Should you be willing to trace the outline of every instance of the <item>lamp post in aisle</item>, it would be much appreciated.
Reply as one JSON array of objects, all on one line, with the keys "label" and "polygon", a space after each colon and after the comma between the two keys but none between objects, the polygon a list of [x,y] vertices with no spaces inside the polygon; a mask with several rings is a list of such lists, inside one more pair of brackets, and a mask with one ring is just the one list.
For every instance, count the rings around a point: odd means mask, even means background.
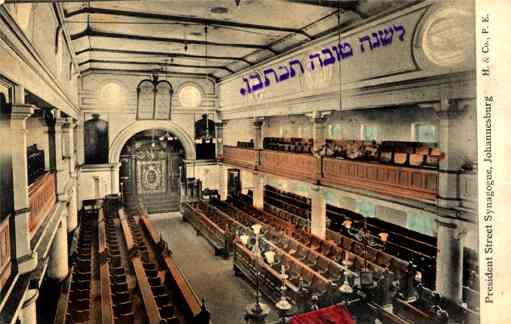
[{"label": "lamp post in aisle", "polygon": [[262,257],[261,250],[259,246],[260,236],[262,225],[260,224],[256,224],[251,227],[255,235],[255,243],[252,250],[256,258],[255,262],[256,274],[256,302],[247,306],[246,310],[245,319],[247,324],[264,324],[266,318],[269,314],[270,310],[269,306],[265,304],[260,302],[260,284],[261,268]]}]

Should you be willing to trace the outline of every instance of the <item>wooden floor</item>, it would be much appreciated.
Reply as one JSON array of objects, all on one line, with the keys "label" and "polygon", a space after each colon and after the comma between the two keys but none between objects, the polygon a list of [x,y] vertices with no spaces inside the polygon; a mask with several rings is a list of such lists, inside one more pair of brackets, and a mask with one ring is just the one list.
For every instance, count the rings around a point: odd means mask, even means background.
[{"label": "wooden floor", "polygon": [[[233,276],[232,259],[225,260],[221,257],[215,255],[212,247],[204,238],[197,236],[195,230],[187,223],[183,223],[180,213],[170,213],[168,214],[156,214],[150,215],[150,219],[168,243],[173,253],[173,258],[190,282],[193,288],[198,295],[205,298],[207,307],[211,315],[213,324],[237,324],[244,323],[243,318],[246,306],[255,301],[255,291],[242,279]],[[278,319],[276,310],[273,306],[269,320],[274,321]]]}]

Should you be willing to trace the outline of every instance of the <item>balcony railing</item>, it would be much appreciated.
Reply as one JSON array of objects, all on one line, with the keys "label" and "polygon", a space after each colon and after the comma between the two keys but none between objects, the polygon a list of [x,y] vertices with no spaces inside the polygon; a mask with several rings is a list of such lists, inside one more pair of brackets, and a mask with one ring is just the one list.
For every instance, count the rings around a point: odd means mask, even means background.
[{"label": "balcony railing", "polygon": [[257,168],[263,171],[279,175],[283,175],[289,177],[301,180],[306,180],[314,182],[319,174],[319,162],[317,158],[309,154],[300,154],[266,150],[262,150],[260,153],[260,166]]},{"label": "balcony railing", "polygon": [[[327,158],[319,159],[310,154],[293,153],[267,150],[258,150],[226,146],[224,150],[224,161],[231,164],[300,180],[342,188],[348,187],[370,191],[382,194],[421,200],[435,200],[438,193],[438,172],[432,169],[407,167],[375,163]],[[468,192],[470,186],[471,182],[466,182]],[[468,194],[463,198],[468,200]],[[471,180],[467,176],[466,181]]]},{"label": "balcony railing", "polygon": [[346,186],[358,188],[385,194],[410,198],[432,200],[436,198],[438,190],[438,172],[432,170],[413,168],[393,166],[376,163],[368,163],[345,160],[339,160],[326,157],[323,161],[323,174],[322,183],[340,186]]},{"label": "balcony railing", "polygon": [[248,168],[255,168],[258,160],[258,151],[252,149],[242,148],[230,146],[223,146],[223,160],[227,163],[234,164],[232,165],[237,165]]},{"label": "balcony railing", "polygon": [[37,179],[38,180],[29,186],[29,202],[30,208],[29,229],[32,236],[35,233],[41,224],[46,218],[52,209],[56,201],[55,174],[53,173],[47,173]]}]

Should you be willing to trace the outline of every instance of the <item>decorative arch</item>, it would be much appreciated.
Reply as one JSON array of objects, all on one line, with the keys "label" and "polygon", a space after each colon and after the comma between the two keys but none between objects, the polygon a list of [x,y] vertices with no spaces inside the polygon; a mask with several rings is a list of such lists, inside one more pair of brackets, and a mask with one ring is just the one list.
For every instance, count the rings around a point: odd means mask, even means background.
[{"label": "decorative arch", "polygon": [[178,137],[182,144],[185,151],[186,160],[195,160],[196,156],[196,152],[194,143],[190,135],[180,126],[176,123],[171,121],[146,120],[148,121],[137,121],[131,124],[119,132],[111,143],[109,155],[109,163],[114,164],[119,162],[122,149],[128,140],[137,133],[150,129],[160,129],[168,131]]}]

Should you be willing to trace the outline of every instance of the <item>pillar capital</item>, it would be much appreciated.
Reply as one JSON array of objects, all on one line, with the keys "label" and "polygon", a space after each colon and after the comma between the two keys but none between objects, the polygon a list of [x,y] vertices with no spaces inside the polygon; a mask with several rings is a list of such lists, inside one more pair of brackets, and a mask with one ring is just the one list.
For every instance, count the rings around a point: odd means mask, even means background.
[{"label": "pillar capital", "polygon": [[34,112],[37,108],[33,105],[29,104],[15,104],[12,106],[11,115],[10,113],[11,120],[17,120],[24,121],[30,117]]},{"label": "pillar capital", "polygon": [[445,98],[440,100],[441,101],[431,104],[430,106],[435,112],[440,120],[447,120],[456,118],[462,114],[468,109],[469,105],[468,101],[464,100],[454,99],[449,99]]},{"label": "pillar capital", "polygon": [[259,129],[263,126],[265,121],[265,117],[256,117],[253,119],[253,123],[254,127]]},{"label": "pillar capital", "polygon": [[221,121],[215,122],[215,126],[218,128],[223,128],[228,124],[228,120],[223,120]]},{"label": "pillar capital", "polygon": [[323,124],[327,121],[329,116],[331,115],[333,111],[332,110],[328,110],[324,111],[315,110],[311,112],[305,114],[309,119],[309,120],[315,124]]},{"label": "pillar capital", "polygon": [[119,169],[121,165],[121,163],[119,162],[113,162],[115,163],[110,163],[110,169],[112,170]]}]

